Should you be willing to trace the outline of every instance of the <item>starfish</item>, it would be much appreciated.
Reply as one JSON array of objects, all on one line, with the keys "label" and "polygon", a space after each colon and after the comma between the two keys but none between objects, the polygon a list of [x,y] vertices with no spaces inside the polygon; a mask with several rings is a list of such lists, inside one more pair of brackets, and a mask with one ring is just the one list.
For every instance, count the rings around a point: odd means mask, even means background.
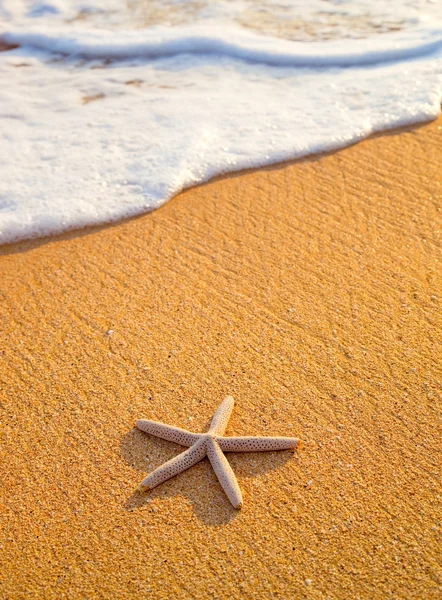
[{"label": "starfish", "polygon": [[172,477],[186,470],[207,456],[223,489],[234,508],[240,509],[243,503],[242,494],[234,473],[223,452],[243,452],[284,450],[296,448],[299,440],[295,438],[283,437],[223,437],[234,406],[234,400],[231,396],[227,396],[214,414],[208,433],[192,433],[182,429],[151,420],[137,420],[136,425],[139,429],[149,434],[181,445],[190,448],[159,467],[147,476],[138,487],[139,491],[150,490]]}]

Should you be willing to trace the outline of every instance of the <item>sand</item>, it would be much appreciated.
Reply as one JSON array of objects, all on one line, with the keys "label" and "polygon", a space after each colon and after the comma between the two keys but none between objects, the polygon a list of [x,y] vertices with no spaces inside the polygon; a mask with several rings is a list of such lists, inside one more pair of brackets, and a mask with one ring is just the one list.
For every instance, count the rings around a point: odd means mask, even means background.
[{"label": "sand", "polygon": [[[335,154],[225,178],[185,192],[152,214],[117,225],[4,247],[0,257],[2,483],[0,488],[2,520],[0,598],[211,598],[425,599],[442,597],[441,420],[442,296],[441,119],[423,127],[370,139]],[[231,508],[206,460],[144,496],[134,491],[145,474],[179,452],[181,448],[133,429],[136,418],[151,418],[196,431],[204,431],[217,405],[229,393],[237,400],[227,433],[233,435],[284,435],[300,437],[304,443],[297,452],[228,455],[245,498],[242,511]]]}]

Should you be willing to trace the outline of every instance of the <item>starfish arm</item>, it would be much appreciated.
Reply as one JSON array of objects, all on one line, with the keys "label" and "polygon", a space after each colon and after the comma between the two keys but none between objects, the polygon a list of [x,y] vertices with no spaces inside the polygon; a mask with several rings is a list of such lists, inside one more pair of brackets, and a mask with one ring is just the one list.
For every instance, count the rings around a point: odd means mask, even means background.
[{"label": "starfish arm", "polygon": [[202,438],[201,434],[194,434],[185,430],[154,421],[141,419],[136,421],[136,426],[141,430],[156,437],[188,447],[193,445]]},{"label": "starfish arm", "polygon": [[234,473],[227,459],[222,452],[216,440],[210,440],[207,445],[207,455],[221,486],[235,509],[240,509],[243,502],[241,491]]},{"label": "starfish arm", "polygon": [[197,443],[187,450],[168,461],[149,474],[140,484],[138,490],[143,491],[146,489],[152,489],[165,481],[186,470],[204,458],[207,452],[206,441],[205,439],[200,439]]},{"label": "starfish arm", "polygon": [[215,413],[212,419],[210,426],[209,433],[216,435],[223,435],[226,428],[232,412],[234,407],[234,400],[231,396],[227,396],[223,401]]},{"label": "starfish arm", "polygon": [[297,438],[281,437],[258,437],[251,436],[247,437],[221,437],[217,440],[222,451],[225,452],[247,452],[283,450],[296,448],[299,441]]}]

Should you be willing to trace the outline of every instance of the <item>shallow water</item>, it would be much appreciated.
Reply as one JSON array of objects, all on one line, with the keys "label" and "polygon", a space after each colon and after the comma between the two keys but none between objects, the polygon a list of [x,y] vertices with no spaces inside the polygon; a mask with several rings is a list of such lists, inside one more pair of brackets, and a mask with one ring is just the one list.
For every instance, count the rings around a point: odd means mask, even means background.
[{"label": "shallow water", "polygon": [[435,2],[348,2],[344,1],[238,2],[173,1],[168,3],[114,0],[37,2],[9,0],[0,2],[1,42],[17,47],[0,54],[1,79],[9,83],[0,90],[2,176],[0,180],[0,243],[55,233],[72,228],[115,220],[156,208],[182,189],[222,173],[274,163],[339,148],[379,131],[434,118],[439,112],[442,93],[442,8]]}]

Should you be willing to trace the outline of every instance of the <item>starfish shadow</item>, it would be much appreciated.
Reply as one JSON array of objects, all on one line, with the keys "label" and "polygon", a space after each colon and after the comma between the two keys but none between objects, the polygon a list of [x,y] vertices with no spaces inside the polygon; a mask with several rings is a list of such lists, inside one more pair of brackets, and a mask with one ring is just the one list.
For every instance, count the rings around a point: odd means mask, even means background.
[{"label": "starfish shadow", "polygon": [[[176,496],[185,497],[189,500],[197,517],[204,523],[211,526],[226,525],[239,515],[240,511],[233,508],[219,484],[207,458],[194,466],[146,493],[141,493],[135,490],[127,500],[124,507],[129,511],[137,510],[149,505],[155,500],[172,498]],[[183,448],[176,444],[162,440],[134,428],[123,436],[120,446],[122,458],[141,475],[135,484],[135,488],[146,474],[181,452]],[[277,452],[229,453],[227,457],[244,490],[244,479],[253,478],[279,468],[294,456],[291,451]],[[244,511],[252,499],[247,493]]]}]

